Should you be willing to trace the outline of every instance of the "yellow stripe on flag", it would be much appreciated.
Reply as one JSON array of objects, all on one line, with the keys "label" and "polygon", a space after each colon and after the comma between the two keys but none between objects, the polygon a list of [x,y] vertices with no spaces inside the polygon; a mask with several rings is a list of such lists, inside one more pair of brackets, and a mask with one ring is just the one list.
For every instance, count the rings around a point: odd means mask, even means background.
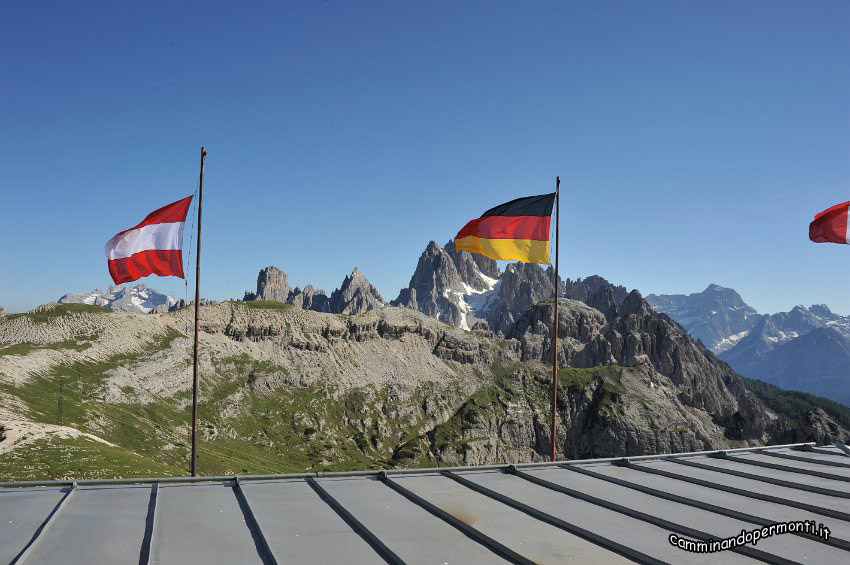
[{"label": "yellow stripe on flag", "polygon": [[495,260],[516,260],[528,263],[550,264],[550,250],[548,241],[517,239],[495,239],[481,238],[474,236],[468,236],[463,238],[455,240],[456,251],[464,251],[481,254]]}]

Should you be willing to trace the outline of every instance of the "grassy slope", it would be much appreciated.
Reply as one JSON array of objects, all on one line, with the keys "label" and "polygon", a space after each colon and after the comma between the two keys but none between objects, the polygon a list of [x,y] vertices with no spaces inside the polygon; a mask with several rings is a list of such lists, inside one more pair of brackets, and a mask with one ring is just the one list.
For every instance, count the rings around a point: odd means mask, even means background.
[{"label": "grassy slope", "polygon": [[[463,398],[454,390],[436,391],[430,383],[422,386],[406,406],[412,407],[408,419],[391,416],[397,402],[386,390],[372,387],[350,390],[340,395],[330,387],[293,387],[280,383],[287,369],[243,355],[215,359],[216,372],[202,381],[200,411],[199,468],[203,474],[292,472],[314,470],[346,470],[402,466],[435,465],[428,452],[431,437],[460,451],[469,441],[462,432],[479,410],[504,412],[504,402],[530,391],[515,390],[517,369],[533,376],[532,397],[545,405],[551,380],[539,367],[522,364],[494,368],[495,381],[473,394],[447,422],[432,421],[434,417],[416,409],[426,401],[451,409]],[[188,466],[190,405],[188,391],[142,403],[105,402],[107,373],[118,366],[128,366],[167,348],[182,333],[172,330],[156,338],[146,351],[116,356],[97,362],[78,362],[55,366],[49,373],[31,377],[23,386],[0,384],[0,391],[24,402],[30,418],[38,422],[65,425],[97,435],[121,447],[113,448],[83,439],[69,440],[56,437],[16,450],[1,469],[4,480],[73,476],[80,478],[118,475],[184,474]],[[613,399],[620,392],[618,368],[561,369],[561,390],[584,389],[595,379],[602,379],[606,393]],[[15,345],[0,354],[24,354],[41,346]],[[82,349],[89,345],[85,341],[55,344],[48,347]],[[251,387],[252,382],[271,376],[271,387]],[[251,303],[252,307],[277,308],[288,306],[275,303]],[[81,311],[100,311],[97,307],[85,307]],[[75,308],[61,310],[73,315]]]},{"label": "grassy slope", "polygon": [[0,459],[0,481],[21,480],[38,480],[72,478],[102,478],[172,476],[183,474],[181,469],[148,459],[121,447],[113,447],[83,437],[75,438],[63,438],[54,436],[32,442],[3,455]]},{"label": "grassy slope", "polygon": [[[254,391],[248,385],[250,379],[267,375],[285,375],[286,369],[243,355],[216,360],[216,373],[201,381],[199,467],[204,474],[261,473],[320,470],[360,469],[392,466],[395,445],[418,433],[423,421],[402,423],[388,419],[384,413],[390,401],[385,391],[359,388],[338,396],[329,388],[277,386],[271,389]],[[49,373],[32,377],[23,385],[0,384],[0,391],[23,401],[30,418],[38,422],[70,426],[99,436],[164,469],[180,470],[188,467],[190,409],[188,391],[144,403],[105,402],[107,372],[119,366],[129,366],[169,347],[172,341],[183,334],[172,330],[155,339],[146,351],[116,356],[97,362],[76,362],[54,366]],[[43,445],[42,462],[48,478],[81,472],[80,478],[90,476],[94,466],[79,469],[68,465],[60,443]],[[25,354],[39,346],[15,345],[0,354]],[[71,342],[49,346],[53,348],[84,348],[88,345]],[[421,404],[425,390],[413,400]],[[22,477],[7,475],[6,480]],[[228,410],[238,403],[237,410]]]},{"label": "grassy slope", "polygon": [[[244,355],[215,359],[216,373],[202,380],[200,412],[199,468],[203,474],[259,473],[355,469],[436,464],[427,455],[432,442],[439,451],[451,450],[461,455],[475,439],[463,434],[489,415],[506,416],[506,406],[526,398],[541,406],[548,405],[551,376],[542,366],[521,363],[493,367],[493,380],[466,400],[451,391],[436,391],[428,384],[417,391],[408,406],[421,406],[426,398],[446,406],[460,406],[447,421],[437,422],[414,409],[409,419],[391,417],[395,402],[384,389],[362,388],[338,394],[331,387],[298,387],[283,385],[287,369]],[[188,465],[190,405],[188,391],[146,403],[116,403],[104,401],[107,372],[119,366],[129,366],[167,348],[182,334],[173,329],[154,340],[147,351],[117,356],[95,363],[71,363],[54,367],[48,374],[33,377],[21,387],[0,384],[0,391],[22,400],[31,418],[38,422],[67,425],[94,434],[121,446],[117,449],[82,438],[72,440],[55,437],[28,445],[7,455],[0,464],[0,480],[37,478],[166,475],[185,473]],[[618,398],[626,394],[620,381],[621,366],[559,370],[559,397],[562,402],[569,392],[583,391],[594,382],[601,384],[600,416],[617,409]],[[794,419],[813,407],[822,407],[841,424],[850,428],[850,411],[839,404],[807,394],[785,391],[761,382],[744,379],[745,385],[770,406]],[[37,348],[84,350],[94,338],[81,336],[80,340],[48,345],[17,344],[0,349],[0,354],[24,355]],[[109,313],[108,309],[83,305],[64,305],[47,312],[21,314],[42,322],[54,316],[87,312]],[[285,308],[289,306],[272,302],[249,302],[250,308]],[[249,386],[262,377],[273,377],[271,388]],[[60,384],[62,393],[62,410],[59,416]],[[524,385],[516,374],[525,374]]]},{"label": "grassy slope", "polygon": [[93,305],[69,303],[71,304],[60,304],[48,310],[40,311],[11,314],[7,314],[5,318],[8,320],[25,317],[37,323],[43,323],[57,317],[75,313],[90,313],[109,314],[113,312],[111,308]]}]

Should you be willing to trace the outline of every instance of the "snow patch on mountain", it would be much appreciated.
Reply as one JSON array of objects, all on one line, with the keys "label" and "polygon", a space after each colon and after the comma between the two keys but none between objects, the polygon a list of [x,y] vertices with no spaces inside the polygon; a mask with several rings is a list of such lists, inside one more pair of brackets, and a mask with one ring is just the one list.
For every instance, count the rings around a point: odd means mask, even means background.
[{"label": "snow patch on mountain", "polygon": [[112,286],[105,292],[98,288],[88,293],[67,293],[59,299],[58,303],[77,303],[101,306],[117,309],[133,313],[153,313],[156,308],[161,306],[160,310],[167,309],[177,303],[177,300],[169,295],[163,294],[142,283],[132,286]]},{"label": "snow patch on mountain", "polygon": [[477,290],[464,282],[466,294],[462,296],[459,306],[463,316],[459,327],[466,330],[470,330],[470,314],[477,318],[483,319],[490,306],[498,295],[499,280],[479,273],[479,276],[486,282],[487,286],[485,289]]},{"label": "snow patch on mountain", "polygon": [[727,336],[720,340],[714,345],[714,349],[716,353],[719,353],[727,350],[735,346],[740,340],[748,335],[750,331],[746,330],[733,335]]},{"label": "snow patch on mountain", "polygon": [[783,343],[792,339],[799,337],[799,333],[792,331],[786,332],[778,331],[776,335],[770,336],[765,336],[765,340],[766,339],[771,342],[777,344]]}]

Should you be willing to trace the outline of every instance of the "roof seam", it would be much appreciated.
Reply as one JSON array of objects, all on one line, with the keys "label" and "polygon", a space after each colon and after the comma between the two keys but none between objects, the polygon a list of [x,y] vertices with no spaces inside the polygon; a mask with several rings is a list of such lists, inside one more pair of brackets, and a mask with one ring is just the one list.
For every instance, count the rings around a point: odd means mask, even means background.
[{"label": "roof seam", "polygon": [[667,459],[667,460],[678,464],[741,477],[795,489],[803,491],[841,498],[846,498],[850,499],[850,493],[808,485],[797,483],[771,477],[720,467],[689,461],[674,459]]},{"label": "roof seam", "polygon": [[77,484],[75,480],[67,493],[59,502],[53,510],[34,534],[30,541],[12,561],[12,565],[19,565],[25,562],[46,536],[48,531],[74,495],[77,491]]},{"label": "roof seam", "polygon": [[232,488],[238,504],[244,516],[246,523],[254,541],[259,556],[265,565],[277,565],[279,562],[274,554],[250,505],[241,487],[240,481],[237,475],[233,482]]},{"label": "roof seam", "polygon": [[357,534],[382,558],[388,563],[392,565],[405,565],[405,562],[364,525],[329,493],[313,478],[306,478],[305,480],[321,499],[333,509],[352,529]]},{"label": "roof seam", "polygon": [[[592,504],[602,507],[674,532],[680,533],[702,541],[709,541],[718,537],[689,527],[608,501],[540,478],[515,469],[513,474],[528,481],[543,487]],[[797,563],[777,555],[753,548],[744,546],[738,546],[728,550],[768,563],[789,565]]]},{"label": "roof seam", "polygon": [[499,542],[460,520],[402,486],[388,477],[385,472],[378,476],[384,484],[413,503],[450,525],[474,541],[501,557],[512,563],[526,565],[534,565],[534,562],[530,560]]},{"label": "roof seam", "polygon": [[159,487],[159,483],[155,483],[151,486],[151,490],[145,524],[145,531],[140,552],[139,565],[151,565],[153,558],[153,541],[156,522],[156,514],[158,506]]},{"label": "roof seam", "polygon": [[[691,498],[685,497],[621,479],[616,477],[612,477],[573,465],[566,464],[561,467],[590,477],[644,493],[656,497],[699,509],[759,525],[765,526],[772,525],[776,521],[715,505]],[[814,541],[835,547],[850,552],[850,542],[831,536],[827,539],[805,532],[797,531],[789,533]]]},{"label": "roof seam", "polygon": [[586,529],[530,506],[512,498],[476,483],[449,471],[443,471],[441,474],[463,485],[472,490],[526,514],[538,520],[568,532],[580,538],[639,563],[647,565],[666,565],[666,562],[660,560]]},{"label": "roof seam", "polygon": [[628,461],[623,461],[615,464],[643,472],[657,475],[698,485],[776,504],[800,509],[846,521],[850,521],[850,514],[824,507],[753,491],[742,489],[676,473],[643,465],[635,465]]}]

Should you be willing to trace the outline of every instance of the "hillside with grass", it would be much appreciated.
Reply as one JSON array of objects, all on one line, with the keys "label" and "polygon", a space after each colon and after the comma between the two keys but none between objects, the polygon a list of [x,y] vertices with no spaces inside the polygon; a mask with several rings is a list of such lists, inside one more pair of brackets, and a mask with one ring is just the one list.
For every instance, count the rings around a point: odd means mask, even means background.
[{"label": "hillside with grass", "polygon": [[[198,470],[206,475],[345,470],[536,461],[548,454],[551,369],[543,360],[551,354],[545,302],[530,310],[517,331],[505,339],[486,330],[465,331],[406,308],[386,307],[355,315],[311,312],[273,301],[228,302],[201,307]],[[191,308],[150,316],[76,304],[52,305],[0,319],[0,481],[41,479],[182,475],[189,469],[192,365]],[[557,445],[562,458],[630,455],[752,445],[769,441],[776,431],[740,416],[739,405],[771,425],[777,416],[744,390],[738,379],[702,353],[688,337],[647,310],[606,315],[582,302],[563,300],[559,332],[560,356]],[[636,335],[639,343],[668,343],[662,349],[615,354],[622,335]],[[665,358],[680,360],[667,371]]]}]

